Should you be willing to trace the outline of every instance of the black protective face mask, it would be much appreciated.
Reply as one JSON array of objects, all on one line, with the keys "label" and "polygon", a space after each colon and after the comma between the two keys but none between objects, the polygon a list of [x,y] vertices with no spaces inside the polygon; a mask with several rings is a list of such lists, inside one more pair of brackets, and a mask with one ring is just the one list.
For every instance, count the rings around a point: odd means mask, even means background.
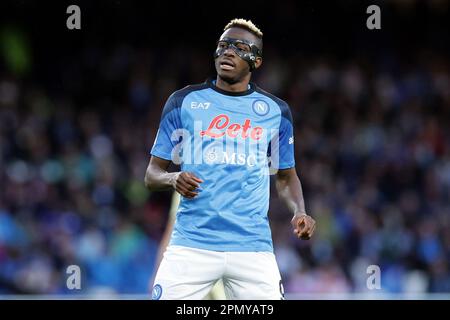
[{"label": "black protective face mask", "polygon": [[256,57],[262,57],[262,51],[253,43],[249,41],[245,40],[230,38],[225,37],[219,40],[217,44],[217,48],[214,54],[214,59],[215,59],[224,54],[225,51],[230,47],[240,58],[244,60],[248,63],[250,67],[250,71],[253,71],[255,68]]}]

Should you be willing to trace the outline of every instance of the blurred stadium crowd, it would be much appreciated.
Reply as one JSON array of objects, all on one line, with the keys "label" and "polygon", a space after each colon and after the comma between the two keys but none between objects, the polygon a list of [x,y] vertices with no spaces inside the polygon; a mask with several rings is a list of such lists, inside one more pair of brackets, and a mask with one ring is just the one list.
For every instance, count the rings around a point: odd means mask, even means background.
[{"label": "blurred stadium crowd", "polygon": [[[208,50],[192,47],[172,47],[168,53],[121,44],[105,48],[90,43],[77,55],[68,55],[55,67],[48,61],[42,66],[32,59],[25,39],[13,30],[3,32],[3,38],[17,45],[2,49],[0,87],[0,294],[21,293],[67,293],[65,268],[73,264],[81,266],[83,292],[147,293],[159,240],[164,229],[171,195],[167,192],[151,194],[143,185],[143,178],[164,101],[171,92],[188,84],[202,81],[213,74],[211,53],[214,45]],[[382,290],[386,292],[450,292],[450,77],[448,56],[419,48],[408,55],[389,53],[372,58],[360,52],[339,58],[327,53],[304,55],[299,51],[288,51],[266,44],[264,67],[255,73],[254,81],[261,87],[283,98],[290,104],[295,123],[297,169],[303,184],[307,208],[319,225],[311,241],[299,241],[292,236],[289,213],[279,201],[273,188],[270,212],[276,254],[287,293],[335,293],[366,292],[367,265],[379,265],[382,273]],[[42,84],[32,75],[45,68],[59,75],[51,85]],[[7,57],[24,57],[19,61]]]}]

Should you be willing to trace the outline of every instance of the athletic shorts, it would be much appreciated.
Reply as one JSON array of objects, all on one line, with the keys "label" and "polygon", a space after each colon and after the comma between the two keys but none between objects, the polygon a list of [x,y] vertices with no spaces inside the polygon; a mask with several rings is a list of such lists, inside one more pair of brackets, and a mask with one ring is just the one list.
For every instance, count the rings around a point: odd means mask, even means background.
[{"label": "athletic shorts", "polygon": [[222,279],[226,298],[234,300],[242,299],[249,300],[279,300],[284,298],[284,294],[279,271],[274,254],[270,252],[221,252],[178,246],[169,246],[165,252],[155,278],[152,293],[152,299],[179,300],[186,299],[199,300],[204,299],[216,282]]}]

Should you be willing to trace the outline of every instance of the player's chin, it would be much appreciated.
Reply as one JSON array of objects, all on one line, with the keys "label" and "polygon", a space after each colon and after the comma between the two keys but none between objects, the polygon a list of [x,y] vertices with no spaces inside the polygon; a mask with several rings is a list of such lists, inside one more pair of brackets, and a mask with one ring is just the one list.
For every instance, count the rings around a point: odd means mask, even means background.
[{"label": "player's chin", "polygon": [[229,83],[236,83],[237,81],[237,74],[231,70],[224,70],[218,69],[217,72],[220,78],[226,82]]}]

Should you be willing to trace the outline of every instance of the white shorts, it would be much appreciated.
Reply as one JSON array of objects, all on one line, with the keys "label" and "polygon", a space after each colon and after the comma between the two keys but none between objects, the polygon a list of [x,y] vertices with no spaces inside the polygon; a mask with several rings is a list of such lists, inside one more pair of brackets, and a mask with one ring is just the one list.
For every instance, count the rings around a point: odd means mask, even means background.
[{"label": "white shorts", "polygon": [[179,246],[168,246],[155,278],[152,293],[152,299],[157,300],[161,299],[172,300],[190,299],[197,300],[204,299],[216,282],[222,278],[227,299],[264,300],[262,299],[278,300],[283,299],[283,291],[280,273],[273,253],[269,252],[219,252]]}]

